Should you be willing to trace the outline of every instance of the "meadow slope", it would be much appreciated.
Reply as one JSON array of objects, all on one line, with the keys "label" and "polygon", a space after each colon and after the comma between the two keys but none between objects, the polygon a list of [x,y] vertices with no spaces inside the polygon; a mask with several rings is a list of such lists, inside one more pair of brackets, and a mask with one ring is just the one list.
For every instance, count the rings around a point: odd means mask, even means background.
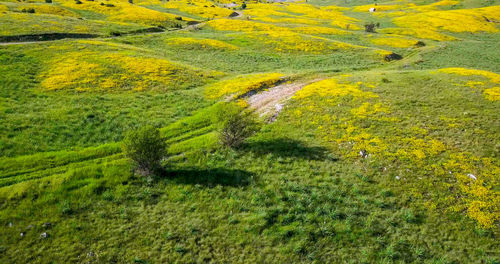
[{"label": "meadow slope", "polygon": [[[363,0],[249,1],[172,0],[168,1],[136,0],[40,0],[20,1],[0,0],[0,230],[0,263],[500,263],[500,0],[403,0],[382,2]],[[135,174],[130,160],[123,154],[121,146],[125,133],[147,125],[158,127],[166,141],[168,157],[163,161],[164,172],[152,183]],[[234,101],[243,108],[256,110],[265,125],[240,148],[228,149],[219,144],[214,116],[221,102]]]}]

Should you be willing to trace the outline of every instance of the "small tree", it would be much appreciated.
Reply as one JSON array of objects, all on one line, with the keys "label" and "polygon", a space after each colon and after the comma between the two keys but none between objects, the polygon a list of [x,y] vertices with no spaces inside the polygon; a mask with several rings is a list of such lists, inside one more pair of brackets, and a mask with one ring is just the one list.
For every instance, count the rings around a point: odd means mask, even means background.
[{"label": "small tree", "polygon": [[371,33],[375,33],[375,28],[377,26],[373,23],[368,23],[364,25],[365,27],[365,31]]},{"label": "small tree", "polygon": [[240,106],[234,103],[223,103],[217,111],[217,119],[219,126],[218,130],[220,143],[225,146],[235,148],[240,147],[246,139],[257,131],[259,127],[256,116],[253,112],[244,109]]},{"label": "small tree", "polygon": [[146,126],[137,130],[131,131],[126,135],[122,148],[127,156],[135,163],[137,171],[142,175],[148,177],[152,176],[161,166],[161,160],[165,157],[166,147],[165,140],[160,135],[159,130],[151,126]]}]

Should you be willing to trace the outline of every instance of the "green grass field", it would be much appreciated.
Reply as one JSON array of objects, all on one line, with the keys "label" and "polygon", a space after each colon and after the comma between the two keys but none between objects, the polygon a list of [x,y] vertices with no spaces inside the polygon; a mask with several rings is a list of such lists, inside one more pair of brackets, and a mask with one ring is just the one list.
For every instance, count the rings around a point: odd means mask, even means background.
[{"label": "green grass field", "polygon": [[[247,1],[245,7],[228,5],[231,1],[173,1],[126,0],[93,1],[55,0],[51,4],[44,1],[0,1],[0,238],[0,263],[500,263],[500,2],[468,0],[374,2],[366,0],[316,0],[275,3]],[[167,144],[167,157],[162,162],[163,170],[153,182],[141,177],[120,147],[126,133],[147,125],[158,127]],[[261,115],[263,126],[238,149],[224,148],[218,141],[216,114],[223,101],[232,101]],[[375,32],[365,32],[365,24],[373,23]],[[239,16],[228,18],[236,10]]]}]

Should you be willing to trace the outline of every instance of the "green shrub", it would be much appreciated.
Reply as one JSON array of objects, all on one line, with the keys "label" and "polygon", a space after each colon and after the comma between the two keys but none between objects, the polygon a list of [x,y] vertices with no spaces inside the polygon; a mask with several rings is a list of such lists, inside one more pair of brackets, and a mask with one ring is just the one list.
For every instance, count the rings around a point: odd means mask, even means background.
[{"label": "green shrub", "polygon": [[160,135],[160,131],[152,126],[145,126],[145,127],[129,132],[123,142],[123,149],[126,155],[134,162],[137,167],[137,171],[144,176],[152,176],[156,170],[158,170],[161,166],[160,164],[166,153],[166,145],[164,140]]},{"label": "green shrub", "polygon": [[22,12],[25,13],[35,13],[35,9],[33,8],[28,8],[26,9],[22,9]]},{"label": "green shrub", "polygon": [[241,107],[234,103],[226,103],[220,105],[216,115],[218,126],[218,136],[221,144],[227,147],[236,148],[240,146],[244,143],[245,139],[254,134],[258,130],[259,126],[256,117],[254,113]]},{"label": "green shrub", "polygon": [[368,23],[364,25],[365,27],[365,31],[369,33],[373,33],[377,32],[375,30],[376,24],[372,23]]}]

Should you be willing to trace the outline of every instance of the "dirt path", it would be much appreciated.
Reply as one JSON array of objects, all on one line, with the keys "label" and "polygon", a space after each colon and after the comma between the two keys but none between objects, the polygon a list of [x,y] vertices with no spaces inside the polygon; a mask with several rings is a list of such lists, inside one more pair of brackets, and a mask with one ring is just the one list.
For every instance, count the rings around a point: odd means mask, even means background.
[{"label": "dirt path", "polygon": [[0,46],[15,45],[33,44],[41,43],[46,42],[48,41],[30,41],[28,42],[2,42],[1,41]]},{"label": "dirt path", "polygon": [[307,85],[311,83],[318,81],[322,79],[317,79],[305,82],[286,83],[278,85],[260,93],[251,96],[246,98],[246,100],[250,107],[254,108],[261,116],[269,116],[269,122],[273,122],[277,117],[283,108],[286,101],[292,97],[296,92],[300,90]]}]

